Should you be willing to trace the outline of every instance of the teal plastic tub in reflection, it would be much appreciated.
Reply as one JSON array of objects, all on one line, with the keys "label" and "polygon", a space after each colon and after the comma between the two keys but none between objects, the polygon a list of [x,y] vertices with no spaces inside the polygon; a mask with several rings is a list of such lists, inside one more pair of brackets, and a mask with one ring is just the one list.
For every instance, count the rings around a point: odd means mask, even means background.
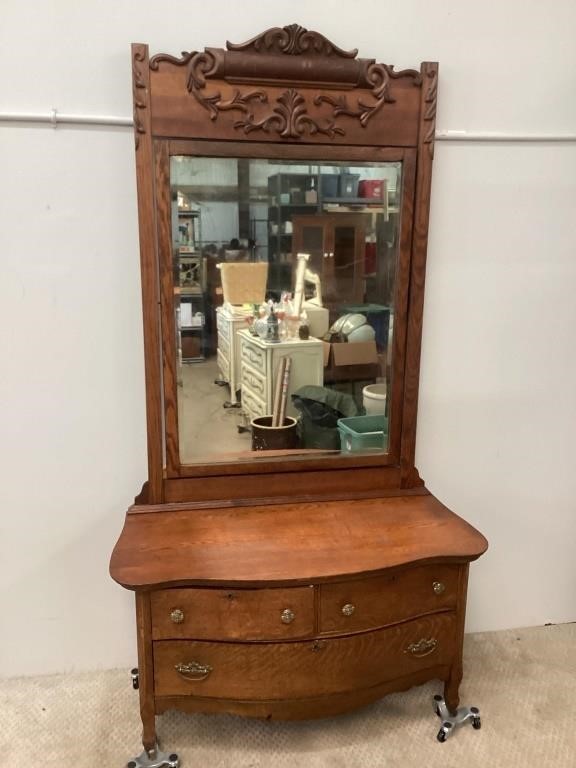
[{"label": "teal plastic tub in reflection", "polygon": [[388,429],[388,419],[383,415],[367,415],[339,419],[337,423],[340,434],[341,452],[357,452],[369,449],[384,449],[387,443]]}]

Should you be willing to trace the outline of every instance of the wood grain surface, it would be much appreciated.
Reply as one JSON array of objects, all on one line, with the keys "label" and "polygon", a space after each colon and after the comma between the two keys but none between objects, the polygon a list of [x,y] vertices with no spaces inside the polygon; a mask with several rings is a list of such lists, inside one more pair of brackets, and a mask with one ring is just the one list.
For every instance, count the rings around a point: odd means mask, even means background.
[{"label": "wood grain surface", "polygon": [[[454,650],[455,634],[455,619],[453,613],[441,613],[381,630],[345,637],[288,643],[219,643],[184,641],[158,641],[154,643],[155,692],[157,696],[196,695],[220,698],[271,699],[294,698],[336,693],[369,687],[377,683],[441,664],[449,665]],[[195,681],[184,678],[176,669],[177,664],[195,662],[212,668],[205,679]],[[437,643],[428,655],[416,656],[409,649],[423,639]]]},{"label": "wood grain surface", "polygon": [[435,124],[437,101],[438,63],[425,62],[421,67],[423,82],[419,123],[418,161],[416,181],[410,285],[410,296],[406,345],[406,362],[404,382],[403,419],[401,455],[402,487],[409,488],[419,484],[420,480],[415,465],[415,450],[422,334],[427,251]]},{"label": "wood grain surface", "polygon": [[142,739],[145,749],[152,749],[156,742],[154,696],[154,681],[153,648],[151,630],[150,596],[146,593],[136,593],[136,609],[137,637],[138,652],[139,694],[141,719],[143,728],[142,733]]},{"label": "wood grain surface", "polygon": [[[320,611],[319,632],[324,633],[347,633],[377,628],[424,614],[456,607],[458,594],[460,565],[437,564],[410,568],[400,571],[396,570],[379,577],[337,583],[325,584],[320,587]],[[434,591],[434,583],[442,583],[444,590],[439,594]],[[344,606],[353,606],[353,612],[348,615],[342,610]]]},{"label": "wood grain surface", "polygon": [[224,699],[209,697],[184,695],[178,696],[160,696],[155,698],[155,706],[157,714],[173,709],[191,713],[228,713],[240,716],[268,719],[291,720],[318,719],[332,717],[352,711],[376,701],[389,693],[403,691],[431,680],[444,680],[449,670],[443,665],[427,667],[365,688],[333,694],[295,699],[272,700]]},{"label": "wood grain surface", "polygon": [[[270,497],[282,497],[290,494],[299,497],[303,495],[330,498],[343,494],[374,492],[383,494],[400,488],[400,467],[384,466],[389,457],[382,454],[371,457],[362,456],[358,459],[351,458],[349,463],[368,464],[373,458],[375,466],[360,466],[342,470],[338,465],[347,461],[342,456],[332,459],[281,460],[267,461],[270,474],[264,474],[266,467],[262,469],[263,474],[254,474],[255,470],[261,469],[260,463],[256,461],[251,464],[236,462],[237,466],[246,468],[245,474],[226,474],[213,477],[190,477],[164,480],[165,502],[191,502],[257,499],[264,495]],[[333,461],[334,465],[315,472],[315,465]],[[201,467],[214,469],[215,465]]]},{"label": "wood grain surface", "polygon": [[156,246],[154,183],[152,170],[153,158],[151,119],[152,114],[148,46],[139,44],[132,44],[132,58],[136,151],[136,169],[140,250],[141,280],[145,358],[146,412],[147,430],[148,476],[148,497],[153,504],[163,500],[163,449],[164,431],[162,427],[162,388],[160,362],[161,346],[158,312],[158,295],[159,291]]},{"label": "wood grain surface", "polygon": [[[289,588],[240,590],[195,588],[160,590],[151,594],[152,611],[152,634],[154,639],[183,639],[242,640],[247,641],[288,639],[310,637],[315,633],[314,587]],[[171,621],[171,611],[178,609],[183,613],[183,619],[179,624]],[[288,624],[281,620],[285,610],[291,611],[294,617]]]},{"label": "wood grain surface", "polygon": [[312,583],[366,575],[413,563],[424,564],[429,561],[464,562],[476,559],[488,548],[485,538],[431,495],[411,495],[388,498],[231,508],[181,510],[127,515],[124,528],[111,558],[110,573],[116,581],[130,589],[149,589],[166,585],[251,586],[275,586]]}]

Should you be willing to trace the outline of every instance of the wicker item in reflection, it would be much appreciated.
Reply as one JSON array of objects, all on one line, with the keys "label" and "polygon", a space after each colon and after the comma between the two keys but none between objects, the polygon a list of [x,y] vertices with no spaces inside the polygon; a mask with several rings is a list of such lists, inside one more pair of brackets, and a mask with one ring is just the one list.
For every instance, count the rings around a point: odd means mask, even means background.
[{"label": "wicker item in reflection", "polygon": [[230,262],[219,264],[221,275],[224,302],[234,305],[250,304],[261,304],[265,298],[268,270],[268,262],[254,263]]}]

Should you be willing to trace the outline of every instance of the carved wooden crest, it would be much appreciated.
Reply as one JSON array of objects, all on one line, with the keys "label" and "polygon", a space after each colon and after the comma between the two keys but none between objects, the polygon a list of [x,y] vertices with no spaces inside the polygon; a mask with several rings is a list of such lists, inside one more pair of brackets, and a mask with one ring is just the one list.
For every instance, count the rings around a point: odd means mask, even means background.
[{"label": "carved wooden crest", "polygon": [[309,31],[297,24],[292,24],[282,28],[272,28],[244,43],[238,44],[227,42],[227,49],[231,51],[249,51],[296,55],[304,54],[322,56],[329,56],[333,55],[353,59],[358,53],[357,49],[347,52],[339,48],[321,34],[313,31]]},{"label": "carved wooden crest", "polygon": [[[374,116],[388,104],[394,104],[396,100],[391,92],[391,80],[406,78],[415,86],[421,86],[421,74],[414,70],[394,71],[392,66],[378,63],[370,59],[358,59],[356,50],[344,51],[320,34],[294,24],[281,28],[273,28],[244,43],[236,44],[227,42],[227,49],[206,48],[203,52],[183,53],[180,59],[162,53],[150,59],[150,69],[157,70],[163,62],[187,67],[186,88],[212,122],[217,121],[223,112],[236,112],[233,130],[246,134],[272,134],[277,139],[293,141],[311,136],[344,137],[351,118],[365,129]],[[210,81],[224,82],[233,86],[232,93],[223,94],[220,86]]]}]

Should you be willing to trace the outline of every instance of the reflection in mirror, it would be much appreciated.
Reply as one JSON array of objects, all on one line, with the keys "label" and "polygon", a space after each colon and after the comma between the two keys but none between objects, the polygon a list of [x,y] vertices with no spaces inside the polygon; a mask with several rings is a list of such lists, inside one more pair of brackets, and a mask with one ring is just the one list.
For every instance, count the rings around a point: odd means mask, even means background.
[{"label": "reflection in mirror", "polygon": [[178,409],[180,460],[184,464],[276,457],[371,453],[387,451],[391,375],[394,286],[399,244],[399,199],[401,192],[401,163],[293,163],[284,161],[176,156],[170,160],[175,311],[178,371]]}]

